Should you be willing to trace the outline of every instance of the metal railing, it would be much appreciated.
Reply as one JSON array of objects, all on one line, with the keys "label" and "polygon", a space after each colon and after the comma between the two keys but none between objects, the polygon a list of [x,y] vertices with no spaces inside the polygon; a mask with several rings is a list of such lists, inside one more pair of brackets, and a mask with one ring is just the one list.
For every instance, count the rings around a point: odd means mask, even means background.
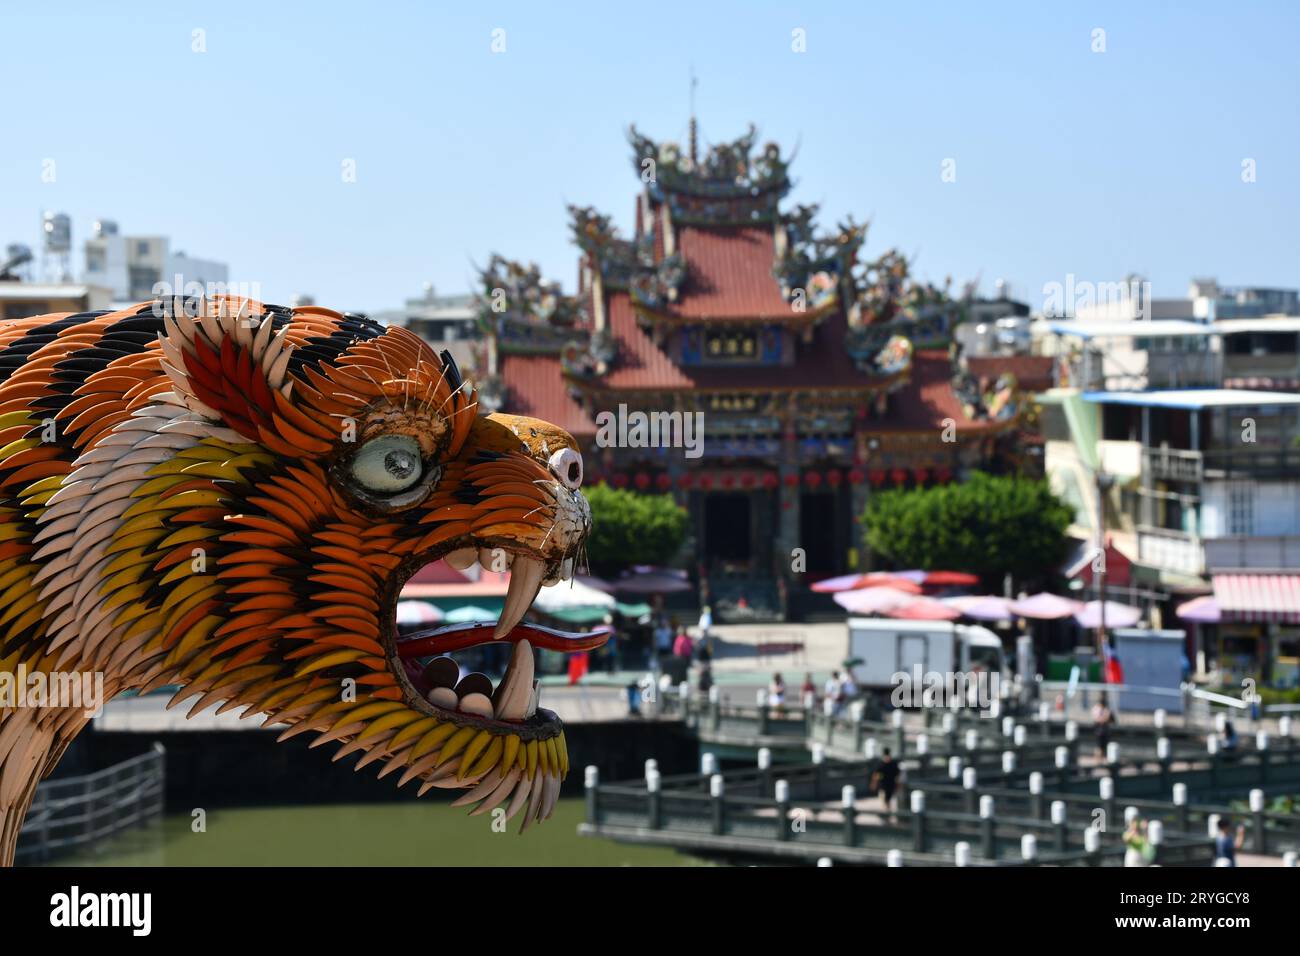
[{"label": "metal railing", "polygon": [[[670,845],[697,851],[779,858],[831,856],[853,862],[884,863],[894,854],[912,864],[951,865],[960,854],[968,865],[1121,865],[1125,854],[1122,820],[1129,811],[1164,827],[1156,859],[1163,865],[1208,865],[1214,854],[1209,831],[1219,818],[1246,814],[1226,805],[1164,801],[1122,792],[1144,765],[1115,764],[1106,796],[1089,796],[1081,792],[1044,792],[1043,774],[1025,790],[1026,778],[991,774],[989,783],[957,783],[930,776],[925,767],[914,768],[896,809],[866,805],[856,797],[879,762],[854,761],[664,777],[649,772],[645,781],[604,785],[589,767],[586,786],[587,816],[580,833],[631,842]],[[1252,807],[1248,852],[1275,853],[1300,847],[1300,818]],[[1065,784],[1080,789],[1098,787],[1097,778],[1064,768]],[[1097,826],[1099,806],[1110,825]]]},{"label": "metal railing", "polygon": [[1300,472],[1300,447],[1254,448],[1247,450],[1213,450],[1199,451],[1161,447],[1142,449],[1144,471],[1154,479],[1199,483],[1207,478],[1248,477],[1252,478],[1287,477]]},{"label": "metal railing", "polygon": [[110,767],[85,775],[46,780],[38,786],[19,837],[16,852],[16,862],[43,862],[60,853],[84,847],[92,847],[123,830],[155,820],[163,814],[165,785],[165,749],[156,742],[149,751]]}]

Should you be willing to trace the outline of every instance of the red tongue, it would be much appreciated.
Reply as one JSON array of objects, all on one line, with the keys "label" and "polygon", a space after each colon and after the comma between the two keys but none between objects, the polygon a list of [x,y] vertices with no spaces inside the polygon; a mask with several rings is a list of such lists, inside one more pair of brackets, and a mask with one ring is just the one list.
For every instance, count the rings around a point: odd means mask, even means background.
[{"label": "red tongue", "polygon": [[[492,642],[496,625],[495,621],[452,625],[415,633],[398,640],[397,647],[399,657],[403,659],[439,654]],[[593,650],[605,644],[613,630],[607,626],[600,626],[587,633],[573,633],[522,622],[501,640],[514,643],[527,638],[536,647],[566,652]]]}]

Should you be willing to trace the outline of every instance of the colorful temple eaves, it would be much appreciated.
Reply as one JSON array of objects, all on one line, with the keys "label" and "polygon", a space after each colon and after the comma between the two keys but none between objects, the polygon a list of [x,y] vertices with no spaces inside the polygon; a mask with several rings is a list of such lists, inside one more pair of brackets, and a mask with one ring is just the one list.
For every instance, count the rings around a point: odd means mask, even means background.
[{"label": "colorful temple eaves", "polygon": [[[672,490],[690,507],[703,562],[745,560],[753,571],[767,572],[776,554],[800,536],[801,520],[835,524],[824,571],[842,570],[859,548],[853,523],[871,487],[944,481],[975,467],[999,469],[1005,442],[1014,437],[1020,400],[1010,376],[959,375],[949,351],[950,330],[964,307],[937,288],[912,280],[908,260],[892,250],[872,261],[859,261],[867,227],[848,221],[829,234],[817,234],[815,206],[782,210],[779,202],[789,189],[788,166],[774,145],[753,153],[753,133],[709,151],[703,161],[633,133],[634,162],[642,181],[632,238],[621,238],[608,216],[585,207],[570,207],[572,235],[580,250],[579,291],[568,297],[530,268],[495,258],[482,276],[480,322],[488,342],[488,376],[480,391],[481,402],[556,422],[576,436],[591,456],[590,478],[645,489]],[[597,447],[596,415],[618,410],[705,412],[707,437],[698,459],[664,448]],[[730,559],[717,524],[750,526]]]}]

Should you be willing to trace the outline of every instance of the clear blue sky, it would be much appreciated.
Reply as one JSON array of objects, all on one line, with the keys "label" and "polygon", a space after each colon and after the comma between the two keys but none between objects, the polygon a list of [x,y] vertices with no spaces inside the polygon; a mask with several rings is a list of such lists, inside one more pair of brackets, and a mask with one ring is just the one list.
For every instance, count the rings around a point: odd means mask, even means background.
[{"label": "clear blue sky", "polygon": [[[1193,274],[1233,284],[1300,286],[1297,227],[1300,222],[1300,6],[1293,3],[867,3],[404,4],[370,3],[7,3],[0,24],[0,75],[6,95],[0,125],[0,242],[36,242],[42,208],[70,212],[78,249],[95,217],[114,218],[126,233],[171,235],[176,249],[229,262],[232,280],[260,282],[268,302],[309,291],[325,306],[369,310],[391,307],[432,280],[441,292],[463,291],[491,252],[533,261],[572,288],[576,256],[567,239],[566,202],[596,205],[629,231],[637,186],[624,131],[630,121],[655,138],[685,138],[690,65],[698,73],[698,116],[705,141],[732,139],[753,119],[765,140],[800,146],[791,201],[820,202],[825,226],[850,212],[872,220],[867,253],[898,245],[932,279],[1007,278],[1016,292],[1039,304],[1045,281],[1117,279],[1137,269],[1163,294],[1181,294]],[[1242,159],[1257,161],[1257,183],[1241,182]],[[806,29],[807,53],[791,52],[793,29]],[[957,182],[941,182],[941,162],[956,159]],[[490,52],[492,29],[505,29],[506,52]],[[356,160],[357,183],[342,183],[341,162]],[[1106,53],[1091,52],[1093,29],[1105,29]],[[56,160],[56,183],[40,182],[45,159]],[[207,53],[191,52],[193,30],[204,29]]]}]

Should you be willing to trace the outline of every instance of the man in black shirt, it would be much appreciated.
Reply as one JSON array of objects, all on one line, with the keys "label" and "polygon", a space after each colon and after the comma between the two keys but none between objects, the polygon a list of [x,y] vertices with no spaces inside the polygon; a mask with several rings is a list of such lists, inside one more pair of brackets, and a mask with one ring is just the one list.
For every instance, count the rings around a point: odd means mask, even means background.
[{"label": "man in black shirt", "polygon": [[871,782],[873,787],[881,796],[882,808],[890,813],[892,817],[894,799],[900,774],[900,767],[892,757],[890,748],[884,748],[882,759],[872,776]]}]

